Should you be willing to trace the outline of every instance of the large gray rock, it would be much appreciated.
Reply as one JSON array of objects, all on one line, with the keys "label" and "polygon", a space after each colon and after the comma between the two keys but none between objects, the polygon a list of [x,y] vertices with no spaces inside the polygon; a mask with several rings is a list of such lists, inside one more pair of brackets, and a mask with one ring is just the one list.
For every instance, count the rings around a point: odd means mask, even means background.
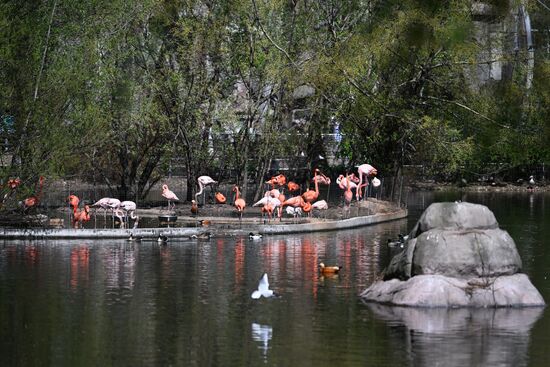
[{"label": "large gray rock", "polygon": [[520,273],[522,264],[514,242],[507,232],[498,228],[498,224],[492,212],[485,206],[467,203],[434,203],[424,212],[404,245],[403,251],[393,257],[384,272],[382,281],[374,283],[361,295],[364,300],[407,306],[452,307],[468,306],[479,307],[527,306],[540,306],[545,304],[540,294],[531,283],[526,275]]},{"label": "large gray rock", "polygon": [[439,275],[421,275],[415,276],[406,281],[396,279],[376,282],[360,295],[365,300],[404,306],[441,307],[499,307],[520,306],[545,306],[544,300],[538,291],[524,273],[494,278],[483,278],[461,279]]},{"label": "large gray rock", "polygon": [[493,213],[487,207],[482,205],[463,202],[458,203],[444,202],[442,203],[433,203],[424,211],[416,225],[411,232],[410,236],[414,238],[418,236],[422,233],[436,228],[443,229],[493,229],[498,228],[498,223]]},{"label": "large gray rock", "polygon": [[513,240],[507,232],[500,229],[494,229],[480,230],[476,229],[462,230],[449,230],[433,229],[423,233],[416,239],[412,264],[411,275],[436,274],[457,277],[494,277],[504,275],[511,275],[520,271],[522,266],[521,260]]}]

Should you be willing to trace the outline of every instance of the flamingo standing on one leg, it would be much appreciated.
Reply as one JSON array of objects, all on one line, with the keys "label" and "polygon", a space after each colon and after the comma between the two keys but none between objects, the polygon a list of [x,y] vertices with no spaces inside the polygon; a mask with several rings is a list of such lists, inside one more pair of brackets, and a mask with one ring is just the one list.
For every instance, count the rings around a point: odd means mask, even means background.
[{"label": "flamingo standing on one leg", "polygon": [[[174,192],[171,191],[166,184],[163,184],[162,189],[162,196],[167,199],[168,203],[168,210],[170,210],[171,205],[171,201],[179,201],[179,199]],[[175,204],[173,204],[172,208],[175,208]]]},{"label": "flamingo standing on one leg", "polygon": [[239,190],[238,186],[234,186],[232,190],[235,194],[235,198],[234,205],[239,215],[240,223],[242,222],[242,217],[246,204],[245,200],[239,197]]},{"label": "flamingo standing on one leg", "polygon": [[[372,176],[373,177],[377,175],[377,169],[372,166],[369,164],[363,164],[358,166],[359,183],[358,186],[356,193],[356,199],[358,200],[363,197],[362,188],[368,186],[368,178]],[[365,177],[365,183],[363,183],[363,177]]]},{"label": "flamingo standing on one leg", "polygon": [[[200,190],[195,195],[195,199],[198,203],[198,196],[203,193],[204,188],[208,186],[218,183],[209,176],[199,176],[197,180]],[[205,198],[203,195],[203,206],[205,203]]]}]

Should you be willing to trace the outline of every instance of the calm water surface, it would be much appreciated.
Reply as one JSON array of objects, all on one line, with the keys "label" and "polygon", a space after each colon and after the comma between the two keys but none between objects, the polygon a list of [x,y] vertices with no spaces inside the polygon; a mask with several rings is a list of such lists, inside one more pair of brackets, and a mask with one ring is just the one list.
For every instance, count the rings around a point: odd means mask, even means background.
[{"label": "calm water surface", "polygon": [[[410,230],[424,208],[432,201],[460,200],[486,204],[495,214],[501,226],[509,232],[517,243],[525,271],[546,300],[550,300],[550,201],[550,195],[539,193],[450,194],[417,193],[409,196],[410,219],[352,230],[299,235],[273,236],[254,242],[244,238],[222,238],[205,241],[180,240],[161,247],[155,242],[130,243],[125,241],[5,241],[0,246],[0,366],[319,366],[546,366],[548,358],[550,315],[548,309],[452,310],[427,310],[362,304],[357,295],[374,281],[389,259],[386,241]],[[268,272],[272,288],[283,296],[278,299],[253,301],[250,296],[263,272]],[[345,267],[339,276],[327,278],[319,275],[317,265],[320,261]]]}]

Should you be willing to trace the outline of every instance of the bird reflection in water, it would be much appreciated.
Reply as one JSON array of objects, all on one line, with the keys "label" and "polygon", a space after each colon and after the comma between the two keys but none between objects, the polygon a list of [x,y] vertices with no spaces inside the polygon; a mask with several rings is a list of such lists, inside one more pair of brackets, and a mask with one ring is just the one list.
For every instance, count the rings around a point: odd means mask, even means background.
[{"label": "bird reflection in water", "polygon": [[72,248],[70,255],[70,286],[72,290],[76,290],[78,288],[79,280],[87,284],[89,277],[89,260],[90,252],[88,247],[85,243],[80,245]]},{"label": "bird reflection in water", "polygon": [[256,323],[252,323],[252,337],[254,341],[261,343],[258,348],[262,350],[264,360],[267,360],[267,352],[269,348],[269,341],[272,339],[273,331],[272,327],[268,325],[264,325]]}]

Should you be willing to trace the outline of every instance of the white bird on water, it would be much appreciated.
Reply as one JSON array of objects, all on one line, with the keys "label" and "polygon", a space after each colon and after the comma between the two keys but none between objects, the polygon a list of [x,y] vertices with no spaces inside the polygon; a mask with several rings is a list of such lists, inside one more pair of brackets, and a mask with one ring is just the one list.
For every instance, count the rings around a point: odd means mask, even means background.
[{"label": "white bird on water", "polygon": [[263,277],[260,280],[258,285],[258,289],[253,292],[251,296],[254,299],[258,299],[263,296],[263,297],[268,298],[275,296],[275,293],[271,290],[269,289],[269,285],[267,273],[264,273]]}]

